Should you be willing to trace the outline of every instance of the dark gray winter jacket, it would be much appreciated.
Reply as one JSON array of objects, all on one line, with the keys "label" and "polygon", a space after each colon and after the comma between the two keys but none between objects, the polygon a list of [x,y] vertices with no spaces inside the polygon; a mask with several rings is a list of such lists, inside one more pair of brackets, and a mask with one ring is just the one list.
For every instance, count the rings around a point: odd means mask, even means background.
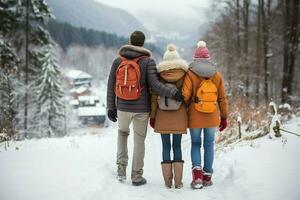
[{"label": "dark gray winter jacket", "polygon": [[157,93],[161,95],[170,97],[170,98],[174,97],[177,91],[178,91],[176,87],[170,87],[165,85],[159,81],[159,76],[157,72],[156,65],[155,61],[151,57],[151,52],[145,48],[131,45],[126,45],[121,47],[119,53],[120,55],[129,59],[133,59],[142,56],[148,56],[139,60],[139,64],[141,72],[141,86],[144,88],[140,97],[138,100],[124,100],[116,97],[114,90],[116,78],[116,71],[118,67],[121,62],[121,58],[116,58],[113,63],[111,69],[108,81],[107,92],[107,105],[108,109],[113,110],[118,110],[126,112],[132,112],[136,113],[145,112],[151,112],[151,101],[150,88]]}]

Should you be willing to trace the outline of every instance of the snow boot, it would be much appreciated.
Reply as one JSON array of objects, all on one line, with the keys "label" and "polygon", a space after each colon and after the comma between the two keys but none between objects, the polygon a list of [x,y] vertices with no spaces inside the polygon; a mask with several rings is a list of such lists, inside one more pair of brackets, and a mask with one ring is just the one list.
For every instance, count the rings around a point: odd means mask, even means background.
[{"label": "snow boot", "polygon": [[197,166],[196,166],[192,168],[192,175],[193,179],[191,183],[191,187],[194,189],[202,189],[203,187],[203,172],[201,167]]},{"label": "snow boot", "polygon": [[146,184],[147,182],[147,180],[146,179],[142,177],[141,181],[136,182],[132,181],[132,185],[135,186],[141,186]]},{"label": "snow boot", "polygon": [[213,182],[211,181],[212,175],[212,173],[209,173],[204,171],[203,176],[203,186],[205,186],[205,187],[213,185]]},{"label": "snow boot", "polygon": [[126,179],[126,166],[124,165],[119,164],[118,166],[117,175],[117,179],[122,182],[123,181],[127,180]]},{"label": "snow boot", "polygon": [[183,167],[184,161],[182,160],[180,161],[173,161],[172,165],[173,163],[174,174],[175,188],[179,189],[183,187],[182,179],[183,175]]},{"label": "snow boot", "polygon": [[169,161],[165,161],[161,162],[161,164],[162,172],[165,184],[165,185],[167,188],[171,188],[172,186],[173,173],[172,170],[172,163],[171,161],[167,162]]}]

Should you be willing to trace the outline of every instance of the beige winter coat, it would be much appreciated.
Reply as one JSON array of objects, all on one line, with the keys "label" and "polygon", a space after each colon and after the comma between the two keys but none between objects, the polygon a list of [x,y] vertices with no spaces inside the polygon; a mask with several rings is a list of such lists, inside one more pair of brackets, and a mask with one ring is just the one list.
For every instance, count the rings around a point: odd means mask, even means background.
[{"label": "beige winter coat", "polygon": [[[150,117],[155,119],[155,124],[154,131],[158,133],[179,134],[183,134],[187,133],[187,107],[184,101],[178,110],[171,111],[161,110],[158,106],[157,100],[159,95],[152,93],[151,102],[151,110]],[[164,61],[160,63],[157,67],[157,69],[162,80],[167,83],[171,83],[175,84],[178,89],[182,88],[184,78],[187,70],[188,70],[188,66],[184,60],[178,60],[174,61]]]}]

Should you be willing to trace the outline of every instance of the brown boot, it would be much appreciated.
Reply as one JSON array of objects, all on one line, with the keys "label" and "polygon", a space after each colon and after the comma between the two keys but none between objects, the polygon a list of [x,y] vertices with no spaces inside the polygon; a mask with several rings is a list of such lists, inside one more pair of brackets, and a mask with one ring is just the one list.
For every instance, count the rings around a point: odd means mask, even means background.
[{"label": "brown boot", "polygon": [[173,173],[172,172],[172,162],[161,162],[162,172],[165,183],[165,186],[169,188],[173,187],[172,186]]},{"label": "brown boot", "polygon": [[183,160],[181,161],[173,161],[174,174],[175,188],[177,188],[178,189],[183,187],[182,179],[183,175],[183,166],[184,162]]}]

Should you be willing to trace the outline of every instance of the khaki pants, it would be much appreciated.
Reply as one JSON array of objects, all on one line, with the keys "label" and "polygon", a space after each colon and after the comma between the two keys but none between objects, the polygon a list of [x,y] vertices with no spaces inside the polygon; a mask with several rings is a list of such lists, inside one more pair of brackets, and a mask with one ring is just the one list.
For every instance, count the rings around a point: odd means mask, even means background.
[{"label": "khaki pants", "polygon": [[129,127],[132,121],[133,123],[134,138],[134,142],[133,157],[132,164],[131,181],[138,182],[142,180],[144,162],[145,146],[145,141],[149,116],[149,113],[137,113],[125,112],[117,110],[118,120],[118,135],[117,158],[117,165],[127,167],[128,163],[128,154],[127,141],[130,131]]}]

